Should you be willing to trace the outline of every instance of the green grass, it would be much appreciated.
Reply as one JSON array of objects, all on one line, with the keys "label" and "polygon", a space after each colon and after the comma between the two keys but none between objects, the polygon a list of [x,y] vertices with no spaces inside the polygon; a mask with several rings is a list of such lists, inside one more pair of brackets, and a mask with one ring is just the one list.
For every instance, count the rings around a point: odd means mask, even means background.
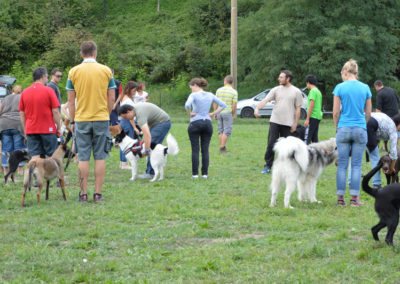
[{"label": "green grass", "polygon": [[[268,130],[268,120],[235,120],[233,135],[228,143],[229,154],[223,155],[218,154],[218,140],[215,132],[210,147],[209,180],[191,181],[191,152],[187,132],[187,119],[181,114],[173,116],[172,132],[177,139],[180,147],[179,155],[169,157],[164,181],[152,183],[143,180],[129,181],[131,171],[119,170],[119,157],[117,149],[113,149],[111,158],[107,160],[107,171],[103,193],[106,203],[92,204],[92,195],[88,204],[78,204],[77,166],[73,163],[67,173],[67,202],[63,201],[60,188],[51,187],[49,202],[44,200],[44,192],[40,204],[36,203],[36,188],[26,194],[26,207],[21,209],[22,177],[18,176],[20,182],[0,189],[0,283],[69,283],[92,282],[111,283],[197,282],[216,283],[224,282],[335,283],[398,283],[400,275],[398,250],[372,240],[370,229],[377,221],[372,199],[361,192],[365,205],[359,208],[340,208],[336,207],[335,184],[336,167],[332,165],[325,170],[317,184],[317,197],[322,204],[299,203],[294,193],[291,200],[295,210],[283,209],[283,191],[279,194],[277,207],[269,208],[271,175],[261,175]],[[335,133],[332,120],[326,119],[320,124],[320,140],[332,137]],[[93,192],[93,167],[89,183],[89,194]],[[362,165],[364,174],[370,169],[370,163]],[[142,160],[139,171],[143,172],[146,164]],[[400,245],[400,238],[395,234],[395,244]]]}]

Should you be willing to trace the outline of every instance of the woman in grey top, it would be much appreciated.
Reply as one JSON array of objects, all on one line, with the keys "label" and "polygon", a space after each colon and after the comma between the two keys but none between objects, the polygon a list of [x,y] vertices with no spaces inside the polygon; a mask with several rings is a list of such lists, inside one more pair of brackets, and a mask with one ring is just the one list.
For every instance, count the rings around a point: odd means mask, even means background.
[{"label": "woman in grey top", "polygon": [[[2,166],[4,171],[4,175],[8,173],[8,166],[7,157],[4,153],[9,153],[15,150],[26,149],[26,145],[24,143],[24,138],[25,134],[20,118],[19,112],[18,110],[20,97],[22,92],[22,86],[16,85],[13,89],[13,94],[6,97],[0,102],[0,133],[2,145]],[[18,173],[21,174],[23,173],[22,168],[25,163],[19,163]]]},{"label": "woman in grey top", "polygon": [[[192,91],[185,104],[185,108],[190,118],[190,123],[188,128],[188,132],[192,149],[192,178],[196,179],[198,178],[199,156],[199,139],[201,144],[202,160],[202,166],[201,170],[203,179],[207,179],[209,162],[209,144],[211,140],[213,129],[210,116],[211,117],[221,112],[226,106],[226,104],[211,93],[203,90],[208,84],[206,80],[202,78],[195,78],[190,81],[190,87]],[[213,102],[220,106],[212,113],[208,113]]]}]

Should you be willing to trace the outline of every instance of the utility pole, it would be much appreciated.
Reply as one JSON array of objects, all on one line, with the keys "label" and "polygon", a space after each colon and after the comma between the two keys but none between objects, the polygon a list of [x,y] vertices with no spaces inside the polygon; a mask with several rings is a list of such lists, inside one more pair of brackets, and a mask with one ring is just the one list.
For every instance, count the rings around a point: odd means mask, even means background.
[{"label": "utility pole", "polygon": [[158,0],[157,5],[157,12],[160,12],[160,0]]},{"label": "utility pole", "polygon": [[231,0],[231,76],[232,74],[234,80],[233,85],[234,88],[237,89],[237,0]]}]

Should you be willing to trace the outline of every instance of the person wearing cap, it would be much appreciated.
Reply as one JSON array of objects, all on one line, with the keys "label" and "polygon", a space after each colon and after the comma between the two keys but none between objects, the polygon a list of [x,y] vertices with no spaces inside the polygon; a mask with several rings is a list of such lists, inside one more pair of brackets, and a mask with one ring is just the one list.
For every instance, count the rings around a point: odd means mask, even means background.
[{"label": "person wearing cap", "polygon": [[303,125],[306,127],[306,133],[304,139],[307,145],[311,143],[318,142],[318,134],[319,124],[323,116],[322,109],[322,94],[316,86],[318,83],[317,78],[313,75],[306,75],[306,83],[307,87],[310,91],[308,95],[307,112],[307,117]]}]

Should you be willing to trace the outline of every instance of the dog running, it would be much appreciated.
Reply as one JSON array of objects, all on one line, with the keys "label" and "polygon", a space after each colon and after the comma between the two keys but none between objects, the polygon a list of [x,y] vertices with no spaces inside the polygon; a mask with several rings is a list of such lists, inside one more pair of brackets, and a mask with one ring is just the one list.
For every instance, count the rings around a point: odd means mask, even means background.
[{"label": "dog running", "polygon": [[5,153],[8,157],[9,172],[4,176],[5,181],[5,185],[7,185],[7,182],[10,175],[11,177],[11,181],[15,183],[14,176],[15,173],[18,168],[20,162],[28,162],[31,158],[29,154],[28,150],[24,149],[20,150],[14,150],[13,152],[9,153]]},{"label": "dog running", "polygon": [[282,185],[286,182],[286,187],[284,199],[284,206],[287,208],[293,208],[290,204],[290,198],[296,187],[296,182],[298,189],[298,197],[299,201],[306,201],[308,196],[309,202],[319,202],[316,198],[316,185],[318,178],[325,167],[337,160],[337,151],[335,138],[316,143],[313,143],[307,146],[303,141],[295,137],[290,136],[286,138],[280,138],[274,146],[274,150],[277,154],[277,157],[273,164],[272,171],[272,178],[271,187],[272,193],[270,206],[275,207],[277,196]]},{"label": "dog running", "polygon": [[375,188],[371,188],[368,183],[374,174],[379,171],[383,164],[381,160],[380,160],[377,166],[370,171],[367,175],[365,175],[362,181],[362,187],[364,191],[375,198],[375,210],[380,220],[376,225],[371,228],[371,230],[373,237],[376,241],[379,241],[378,232],[385,227],[387,227],[387,232],[385,240],[387,244],[393,246],[393,237],[399,222],[400,194],[400,183],[393,183],[379,189]]},{"label": "dog running", "polygon": [[[179,149],[177,142],[174,137],[170,134],[168,134],[167,139],[167,147],[161,144],[157,144],[153,143],[151,145],[150,163],[153,168],[155,173],[154,177],[149,181],[153,182],[156,181],[159,175],[159,180],[162,180],[164,176],[164,168],[166,165],[167,159],[167,155],[178,155]],[[145,147],[144,142],[137,139],[133,139],[126,135],[123,129],[120,133],[115,136],[115,142],[119,144],[120,149],[124,152],[127,159],[130,163],[132,168],[132,175],[131,180],[135,180],[137,175],[137,170],[138,162],[143,156]]]},{"label": "dog running", "polygon": [[32,158],[25,169],[24,176],[23,193],[21,202],[21,206],[24,206],[24,202],[27,189],[31,190],[32,178],[33,175],[38,183],[39,188],[37,194],[37,203],[40,203],[40,194],[43,187],[43,182],[45,178],[47,182],[46,187],[46,200],[50,199],[49,198],[49,186],[52,179],[58,178],[60,183],[63,196],[63,199],[66,200],[64,176],[63,160],[68,149],[67,144],[72,136],[72,132],[69,132],[65,142],[61,143],[51,157],[43,159],[44,158]]}]

